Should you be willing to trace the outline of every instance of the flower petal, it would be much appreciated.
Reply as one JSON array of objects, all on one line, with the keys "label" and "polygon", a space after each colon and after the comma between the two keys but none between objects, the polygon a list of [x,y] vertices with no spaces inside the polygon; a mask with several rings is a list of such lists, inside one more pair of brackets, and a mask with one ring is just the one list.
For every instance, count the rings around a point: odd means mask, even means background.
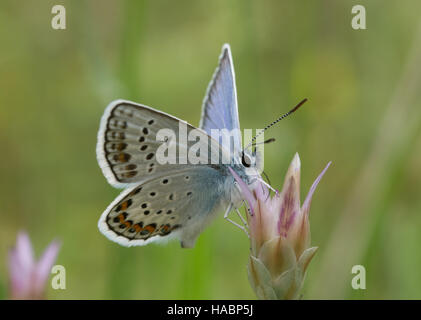
[{"label": "flower petal", "polygon": [[20,232],[17,237],[17,240],[15,250],[17,256],[16,259],[19,263],[20,265],[25,267],[25,269],[31,269],[34,264],[34,258],[32,246],[29,238],[28,234],[24,232]]},{"label": "flower petal", "polygon": [[277,297],[275,292],[272,286],[266,285],[262,285],[261,287],[257,289],[257,296],[262,300],[277,300]]},{"label": "flower petal", "polygon": [[300,171],[301,165],[300,158],[298,153],[297,152],[294,156],[293,160],[291,162],[287,172],[285,180],[292,176],[296,178],[297,181],[300,181]]},{"label": "flower petal", "polygon": [[311,240],[311,234],[310,230],[309,217],[301,211],[300,218],[297,222],[289,232],[287,241],[288,240],[294,248],[297,258],[300,257],[304,250],[305,250],[310,246]]},{"label": "flower petal", "polygon": [[259,199],[261,201],[265,201],[268,199],[269,195],[269,191],[266,185],[260,182],[257,182],[257,184],[255,188],[254,189],[255,194],[258,200]]},{"label": "flower petal", "polygon": [[279,214],[279,218],[278,222],[277,227],[278,234],[287,237],[288,232],[294,221],[299,214],[300,216],[300,160],[297,152],[291,163],[285,178],[283,189],[280,197],[281,199],[281,205]]},{"label": "flower petal", "polygon": [[312,247],[305,250],[300,257],[298,261],[298,266],[301,270],[304,276],[310,262],[316,253],[318,247]]},{"label": "flower petal", "polygon": [[295,267],[296,266],[297,258],[293,249],[290,245],[282,241],[282,237],[276,237],[268,241],[264,242],[259,251],[258,258],[264,263],[266,267],[269,271],[272,277],[276,277],[281,274],[285,271]]},{"label": "flower petal", "polygon": [[15,248],[9,251],[8,261],[9,267],[9,284],[10,290],[9,294],[11,299],[18,299],[25,296],[27,292],[31,291],[28,282],[30,279],[30,274],[26,273],[22,269],[22,265],[19,263],[17,254]]},{"label": "flower petal", "polygon": [[9,264],[10,298],[13,299],[23,299],[28,296],[31,290],[31,282],[32,274],[35,262],[34,261],[32,246],[28,235],[24,232],[20,232],[17,237],[16,244],[14,248],[9,251]]},{"label": "flower petal", "polygon": [[45,283],[50,275],[51,269],[56,259],[58,252],[60,248],[60,243],[57,241],[53,241],[45,250],[42,256],[38,262],[36,266],[34,284],[35,289],[38,293],[42,293],[44,291]]},{"label": "flower petal", "polygon": [[329,162],[320,174],[316,179],[312,185],[306,198],[302,207],[302,213],[308,215],[309,213],[311,202],[314,191],[315,191],[318,184],[327,170],[331,164],[333,162]]},{"label": "flower petal", "polygon": [[286,299],[288,292],[290,291],[294,281],[295,281],[296,268],[291,268],[283,273],[273,281],[274,285],[274,290],[279,300],[283,300]]},{"label": "flower petal", "polygon": [[257,258],[252,255],[250,255],[249,259],[249,263],[247,267],[249,280],[252,285],[252,287],[259,299],[272,300],[276,299],[275,292],[271,286],[272,282],[271,276],[268,270],[264,264]]}]

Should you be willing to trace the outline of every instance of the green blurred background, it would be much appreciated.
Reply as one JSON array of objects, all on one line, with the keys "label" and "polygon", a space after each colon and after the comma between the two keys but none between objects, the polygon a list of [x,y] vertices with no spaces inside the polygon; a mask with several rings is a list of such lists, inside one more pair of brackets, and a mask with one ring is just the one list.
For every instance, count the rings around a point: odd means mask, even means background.
[{"label": "green blurred background", "polygon": [[[305,299],[345,298],[380,299],[421,299],[421,131],[421,54],[420,1],[339,1],[335,0],[317,1],[185,1],[24,1],[2,0],[0,4],[0,149],[0,298],[7,298],[7,251],[14,243],[18,230],[28,230],[38,256],[53,238],[61,239],[62,247],[56,263],[64,265],[67,272],[67,290],[48,290],[48,297],[54,299],[246,299],[255,297],[248,284],[246,270],[249,243],[244,234],[220,217],[200,236],[194,250],[181,249],[178,243],[130,248],[122,247],[106,239],[97,229],[97,221],[101,213],[120,192],[108,185],[97,164],[95,153],[96,136],[100,118],[107,103],[118,98],[130,99],[156,108],[198,125],[202,100],[224,42],[231,44],[236,73],[241,124],[243,128],[261,128],[306,96],[310,101],[297,113],[268,132],[265,137],[275,137],[277,142],[265,147],[265,167],[273,186],[279,188],[294,153],[299,152],[302,163],[302,199],[315,178],[329,160],[333,162],[315,194],[311,211],[312,243],[320,248],[310,267],[303,293]],[[356,4],[364,4],[367,11],[367,30],[356,31],[351,28],[351,7]],[[356,291],[351,288],[351,267],[363,264],[367,271],[367,290]],[[51,7],[56,4],[66,5],[67,30],[51,29]]]}]

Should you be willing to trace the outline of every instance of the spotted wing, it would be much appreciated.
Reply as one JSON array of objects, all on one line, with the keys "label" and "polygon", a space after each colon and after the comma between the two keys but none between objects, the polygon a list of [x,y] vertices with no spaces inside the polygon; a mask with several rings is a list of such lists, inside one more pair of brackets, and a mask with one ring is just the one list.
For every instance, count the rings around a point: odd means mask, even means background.
[{"label": "spotted wing", "polygon": [[[116,187],[126,187],[146,181],[159,176],[167,175],[175,170],[179,170],[179,165],[189,164],[188,150],[198,141],[207,141],[207,152],[200,152],[199,163],[211,163],[212,154],[223,152],[217,141],[210,138],[205,131],[196,128],[181,120],[146,106],[125,100],[118,100],[113,102],[107,107],[101,120],[96,149],[98,162],[105,176],[110,184]],[[171,154],[171,158],[168,164],[162,164],[157,159],[157,150],[164,142],[157,140],[157,134],[162,129],[169,130],[175,134],[167,143],[175,145],[176,154]],[[189,141],[184,135],[184,129],[187,136],[194,130],[196,134],[196,140]]]},{"label": "spotted wing", "polygon": [[226,203],[227,197],[224,187],[226,179],[232,179],[222,166],[214,167],[203,165],[196,165],[162,177],[151,179],[138,185],[129,188],[122,192],[109,206],[102,215],[98,224],[100,231],[111,240],[125,246],[135,246],[169,239],[174,237],[180,239],[183,247],[192,247],[197,237],[213,216],[221,207],[221,203]]}]

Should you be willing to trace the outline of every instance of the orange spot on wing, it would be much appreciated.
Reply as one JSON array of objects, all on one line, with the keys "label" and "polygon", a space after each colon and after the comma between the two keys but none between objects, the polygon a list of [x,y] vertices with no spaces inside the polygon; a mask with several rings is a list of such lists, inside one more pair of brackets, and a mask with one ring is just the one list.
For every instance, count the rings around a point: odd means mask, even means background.
[{"label": "orange spot on wing", "polygon": [[145,227],[143,228],[148,231],[150,233],[154,232],[155,228],[153,225],[148,225]]}]

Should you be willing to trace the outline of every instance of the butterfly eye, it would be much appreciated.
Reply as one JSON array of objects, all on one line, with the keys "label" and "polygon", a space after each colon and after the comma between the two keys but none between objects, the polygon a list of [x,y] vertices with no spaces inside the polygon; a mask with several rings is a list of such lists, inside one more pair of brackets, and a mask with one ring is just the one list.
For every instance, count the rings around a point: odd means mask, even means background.
[{"label": "butterfly eye", "polygon": [[241,158],[242,165],[248,168],[251,167],[251,162],[252,162],[250,157],[246,154],[243,151],[242,156],[242,160]]}]

